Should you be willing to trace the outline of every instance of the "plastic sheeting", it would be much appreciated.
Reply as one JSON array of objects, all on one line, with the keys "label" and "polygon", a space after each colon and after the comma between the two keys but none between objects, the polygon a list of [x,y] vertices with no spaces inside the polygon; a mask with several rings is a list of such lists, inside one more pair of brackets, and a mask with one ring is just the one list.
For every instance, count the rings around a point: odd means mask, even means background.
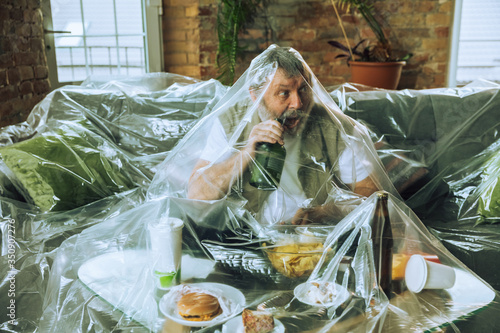
[{"label": "plastic sheeting", "polygon": [[[162,162],[176,143],[198,120],[204,116],[225,92],[227,88],[215,80],[203,82],[190,78],[173,74],[159,73],[140,77],[108,79],[91,78],[79,86],[68,86],[55,90],[34,108],[25,122],[2,128],[0,134],[3,152],[10,150],[12,159],[18,158],[16,149],[24,149],[31,166],[19,159],[20,169],[29,169],[33,177],[39,176],[40,182],[15,183],[15,176],[3,161],[1,193],[2,268],[1,301],[2,330],[20,332],[31,332],[37,329],[47,288],[47,284],[55,253],[64,240],[88,227],[136,206],[144,200],[144,188],[150,183],[158,164]],[[53,203],[72,204],[63,206],[59,211],[50,205],[40,207],[29,194],[43,182],[47,188],[54,189]],[[127,180],[126,187],[111,187],[113,182],[102,182],[103,177],[114,176],[117,172]],[[42,139],[48,148],[55,147],[55,154],[39,145]],[[92,202],[83,193],[96,192]],[[72,145],[67,144],[68,138],[82,141]],[[9,308],[11,300],[15,300],[14,310]],[[76,201],[77,195],[88,202]],[[16,325],[7,324],[14,317]],[[28,150],[21,147],[32,144]],[[91,157],[92,164],[86,164]]]},{"label": "plastic sheeting", "polygon": [[[324,186],[314,186],[298,197],[284,184],[275,182],[274,199],[251,204],[255,196],[244,193],[249,189],[246,168],[236,168],[229,186],[221,187],[210,175],[210,168],[247,147],[253,117],[267,115],[261,105],[270,105],[274,79],[280,77],[280,64],[263,62],[273,46],[255,60],[241,79],[229,89],[212,80],[204,82],[165,73],[110,81],[93,79],[80,86],[57,89],[35,108],[26,123],[4,128],[0,133],[4,147],[14,147],[16,142],[39,138],[59,130],[62,123],[84,127],[100,144],[93,146],[131,180],[132,186],[68,211],[42,211],[12,184],[3,187],[1,206],[2,254],[1,327],[3,331],[22,332],[161,332],[185,331],[175,314],[165,320],[164,306],[171,306],[172,299],[163,297],[169,291],[158,289],[153,272],[156,258],[150,254],[148,224],[166,216],[183,219],[181,283],[213,292],[224,304],[228,321],[208,323],[206,327],[192,327],[191,332],[235,332],[242,308],[267,309],[287,332],[399,332],[447,329],[454,331],[494,331],[498,325],[497,293],[488,283],[492,276],[479,274],[492,266],[488,257],[480,267],[466,266],[453,255],[471,249],[482,255],[487,243],[494,249],[497,241],[485,232],[496,225],[477,220],[477,209],[494,210],[478,184],[483,178],[490,187],[496,174],[494,163],[497,120],[495,104],[498,87],[484,87],[419,91],[362,91],[370,88],[345,85],[325,90],[296,51],[290,50],[299,64],[299,74],[284,93],[292,97],[300,91],[301,102],[310,100],[317,108],[290,111],[283,127],[290,132],[299,124],[297,132],[283,135],[288,157],[295,151],[286,144],[291,135],[299,137],[307,154],[295,156],[295,164],[324,180]],[[389,210],[394,238],[393,272],[395,292],[390,299],[376,285],[370,234],[376,195],[355,193],[360,181],[369,179],[376,189],[389,191]],[[457,282],[450,288],[410,293],[402,276],[404,264],[412,254],[421,254],[454,269]],[[337,285],[338,301],[320,306],[306,304],[293,295],[295,287],[313,281]],[[318,250],[308,255],[276,251],[281,241],[292,239],[292,245],[313,243]],[[190,191],[197,174],[218,195],[202,198]],[[246,105],[238,122],[227,113],[234,105]],[[330,148],[331,142],[339,143],[327,159],[316,146]],[[215,142],[209,138],[221,126],[226,140]],[[266,124],[283,129],[274,114]],[[485,234],[471,240],[476,223]],[[294,224],[297,210],[302,222],[323,222],[304,225]],[[11,181],[5,174],[3,186]],[[299,258],[299,265],[287,260]],[[478,121],[491,114],[484,123]],[[285,109],[267,108],[273,112]]]},{"label": "plastic sheeting", "polygon": [[[351,118],[345,116],[318,81],[298,52],[272,46],[252,61],[250,67],[215,106],[212,113],[197,124],[195,129],[183,138],[159,168],[149,190],[151,198],[168,196],[183,197],[205,202],[224,199],[224,204],[229,203],[240,206],[250,212],[261,225],[273,225],[281,223],[299,223],[338,222],[364,197],[380,188],[399,195],[385,172],[366,129]],[[261,143],[282,144],[287,149],[281,182],[277,179],[257,161],[261,153],[258,148]],[[262,173],[273,185],[274,190],[266,191],[251,185],[256,173]],[[222,226],[228,225],[222,221],[217,221]]]},{"label": "plastic sheeting", "polygon": [[[404,281],[398,280],[400,291],[390,302],[374,283],[373,260],[371,256],[370,223],[373,215],[374,197],[370,197],[327,234],[326,247],[335,249],[334,255],[327,254],[331,260],[322,262],[308,279],[337,283],[345,292],[341,302],[330,306],[306,305],[294,297],[293,291],[300,283],[307,283],[307,277],[288,278],[277,271],[261,247],[261,240],[271,241],[281,230],[277,229],[270,230],[267,238],[241,236],[225,243],[203,240],[202,244],[215,256],[215,262],[205,255],[204,249],[195,246],[188,240],[198,236],[193,232],[194,224],[184,213],[190,204],[177,198],[151,201],[89,228],[64,242],[57,252],[48,282],[45,308],[39,326],[43,332],[124,330],[153,331],[160,330],[175,331],[179,318],[173,315],[166,322],[158,303],[172,307],[173,298],[163,298],[167,291],[157,290],[152,272],[154,263],[148,253],[147,229],[150,222],[168,210],[170,216],[179,217],[185,221],[182,267],[182,282],[190,286],[212,288],[218,284],[235,288],[245,296],[245,302],[232,307],[233,311],[225,314],[230,318],[238,315],[243,308],[259,308],[269,310],[286,328],[287,332],[327,331],[331,328],[337,331],[371,332],[379,324],[384,332],[423,331],[448,325],[457,331],[461,320],[477,323],[477,319],[464,319],[480,309],[488,313],[495,305],[495,291],[453,257],[425,228],[403,203],[391,197],[389,206],[394,235],[394,250],[401,257],[415,253],[436,255],[442,264],[452,267],[456,273],[456,284],[446,290],[425,290],[417,295],[406,290]],[[214,321],[215,325],[199,329],[204,332],[222,331],[224,323]],[[349,252],[354,258],[349,264],[341,265],[342,260]],[[314,227],[296,226],[295,228],[314,230]],[[235,294],[230,291],[224,297],[231,299]]]},{"label": "plastic sheeting", "polygon": [[500,124],[500,85],[486,81],[476,81],[464,87],[420,90],[386,91],[348,84],[329,88],[330,93],[344,112],[367,126],[389,175],[409,207],[413,209],[424,223],[446,246],[458,258],[496,288],[500,288],[500,271],[489,263],[497,261],[500,249],[498,227],[494,214],[497,201],[494,195],[496,179],[499,175],[495,157],[498,153],[498,144]]}]

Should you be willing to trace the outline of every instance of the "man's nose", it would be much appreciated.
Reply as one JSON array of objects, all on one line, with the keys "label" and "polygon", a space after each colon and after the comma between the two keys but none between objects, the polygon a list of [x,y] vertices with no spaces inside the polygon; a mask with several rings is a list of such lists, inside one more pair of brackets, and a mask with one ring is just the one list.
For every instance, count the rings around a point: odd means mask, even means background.
[{"label": "man's nose", "polygon": [[299,94],[298,92],[293,92],[291,95],[291,100],[289,106],[290,109],[300,109],[302,106],[303,105]]}]

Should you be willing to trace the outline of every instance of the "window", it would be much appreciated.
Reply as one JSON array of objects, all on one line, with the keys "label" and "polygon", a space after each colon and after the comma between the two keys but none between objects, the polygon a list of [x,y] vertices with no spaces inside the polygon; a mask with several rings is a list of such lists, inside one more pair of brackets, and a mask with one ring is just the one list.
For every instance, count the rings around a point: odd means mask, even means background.
[{"label": "window", "polygon": [[449,75],[449,86],[461,86],[480,78],[500,83],[500,1],[496,0],[455,0],[455,16],[452,38],[452,44]]},{"label": "window", "polygon": [[[47,55],[51,75],[50,79],[53,87],[69,83],[81,82],[91,75],[138,75],[148,72],[161,70],[160,27],[158,15],[161,4],[160,0],[155,1],[137,0],[50,0],[50,8],[44,11],[44,19],[50,15],[46,25],[46,42],[48,46]],[[152,5],[156,5],[156,17],[150,15]],[[156,27],[149,21],[157,22]]]}]

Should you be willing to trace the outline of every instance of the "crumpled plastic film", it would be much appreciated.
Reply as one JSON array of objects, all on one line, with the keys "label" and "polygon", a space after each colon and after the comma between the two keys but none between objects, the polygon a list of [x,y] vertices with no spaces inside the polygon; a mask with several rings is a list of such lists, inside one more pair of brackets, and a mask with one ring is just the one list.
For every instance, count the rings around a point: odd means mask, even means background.
[{"label": "crumpled plastic film", "polygon": [[[144,187],[150,183],[156,167],[165,157],[176,143],[217,101],[225,92],[227,88],[215,80],[203,81],[168,73],[156,73],[137,77],[117,78],[107,77],[104,81],[90,78],[80,86],[66,86],[51,93],[34,108],[25,122],[0,129],[2,157],[9,156],[8,160],[2,160],[0,226],[2,238],[1,255],[1,329],[21,332],[36,331],[42,311],[52,264],[59,247],[64,240],[95,224],[133,208],[144,200]],[[42,202],[36,190],[42,187],[44,195],[47,189],[57,194]],[[7,308],[15,300],[15,311]]]},{"label": "crumpled plastic film", "polygon": [[[181,218],[184,222],[182,253],[181,282],[196,288],[216,288],[220,284],[236,289],[244,295],[245,302],[235,306],[235,313],[225,315],[231,318],[237,316],[243,307],[268,311],[286,327],[287,332],[379,332],[424,331],[446,327],[455,332],[461,331],[464,323],[473,328],[491,329],[494,324],[483,319],[498,312],[497,295],[493,289],[451,254],[425,227],[405,204],[394,196],[389,196],[389,213],[394,238],[392,268],[394,294],[390,301],[376,285],[371,252],[371,222],[373,218],[376,195],[372,195],[334,227],[313,225],[307,226],[286,226],[268,229],[262,237],[234,235],[223,242],[208,241],[196,242],[201,229],[185,213],[190,204],[182,199],[174,198],[145,201],[130,209],[92,226],[64,241],[55,254],[39,327],[45,332],[105,330],[112,325],[113,329],[150,332],[175,331],[179,327],[172,314],[166,320],[161,305],[176,308],[168,300],[168,290],[159,290],[155,285],[153,269],[154,258],[149,251],[148,224],[162,216]],[[307,243],[314,239],[323,239],[326,249],[311,275],[304,277],[287,276],[276,269],[277,262],[273,262],[262,242],[276,241],[288,237]],[[405,267],[411,255],[422,254],[427,260],[451,267],[457,275],[454,284],[446,289],[425,289],[418,293],[409,292],[405,282]],[[309,304],[297,295],[297,288],[312,281],[328,283],[337,287],[333,304]],[[191,331],[210,332],[221,332],[227,323],[215,321],[204,328],[193,327]],[[221,294],[233,300],[231,291]]]},{"label": "crumpled plastic film", "polygon": [[[452,255],[425,227],[405,204],[397,198],[389,196],[388,206],[393,238],[392,257],[392,282],[390,295],[386,295],[378,288],[375,278],[373,256],[369,254],[372,250],[372,223],[377,196],[373,195],[341,222],[327,238],[328,248],[337,243],[337,251],[332,259],[318,264],[306,283],[337,283],[337,293],[342,295],[342,290],[348,290],[344,297],[345,302],[329,313],[332,321],[325,326],[337,332],[352,331],[366,332],[376,328],[383,332],[402,331],[427,331],[446,326],[452,331],[460,331],[460,326],[454,324],[469,313],[492,306],[497,311],[496,291]],[[413,255],[421,255],[427,261],[453,268],[455,276],[454,283],[445,289],[424,289],[420,292],[409,291],[406,282],[409,278],[406,266]],[[484,294],[484,303],[478,299]],[[438,279],[445,279],[443,275]],[[349,259],[345,262],[347,254]]]},{"label": "crumpled plastic film", "polygon": [[[48,281],[51,274],[52,264],[59,249],[64,240],[91,226],[102,222],[111,216],[118,215],[140,203],[144,199],[144,195],[139,188],[111,196],[69,211],[53,213],[40,213],[28,205],[23,205],[8,199],[2,199],[2,218],[1,222],[2,238],[2,255],[1,259],[2,291],[0,299],[2,304],[2,328],[6,330],[10,329],[17,332],[32,332],[37,329],[43,309],[44,299],[48,290]],[[11,299],[15,300],[15,307],[14,317],[7,316],[11,311],[6,309]],[[13,318],[15,325],[8,324]]]},{"label": "crumpled plastic film", "polygon": [[[302,208],[313,222],[337,222],[355,206],[352,201],[365,195],[363,182],[370,182],[368,195],[379,189],[384,189],[398,195],[383,169],[366,128],[343,114],[316,78],[298,52],[273,45],[252,61],[250,67],[214,107],[212,112],[200,122],[179,143],[158,169],[149,189],[151,198],[170,196],[181,197],[204,201],[222,200],[234,203],[249,211],[261,225],[273,225],[294,222],[294,215]],[[265,138],[273,126],[279,126],[277,119],[285,122],[277,137],[283,132],[283,140],[287,153],[284,161],[283,182],[274,181],[276,191],[264,191],[250,185],[254,167],[258,167],[255,160],[259,153],[254,150],[256,140],[267,140],[271,143],[278,138]],[[290,62],[287,72],[279,61]],[[282,60],[278,60],[279,51],[285,53]],[[325,213],[318,213],[317,207],[324,209]]]},{"label": "crumpled plastic film", "polygon": [[[388,91],[348,84],[325,90],[296,50],[272,46],[255,59],[248,70],[230,89],[213,80],[202,81],[167,73],[150,74],[135,78],[89,78],[80,86],[69,86],[54,91],[35,108],[26,122],[0,129],[0,153],[30,139],[63,137],[71,133],[83,141],[63,162],[83,151],[96,152],[106,171],[118,171],[130,185],[119,190],[103,186],[103,197],[69,209],[47,210],[27,201],[11,181],[8,162],[3,166],[0,206],[2,238],[0,301],[0,330],[18,332],[236,332],[242,308],[270,311],[280,332],[363,332],[396,332],[444,330],[459,332],[496,331],[499,317],[498,293],[490,286],[495,280],[494,256],[499,250],[493,223],[477,220],[479,210],[493,212],[494,208],[485,196],[498,173],[495,163],[498,119],[494,116],[498,87],[485,83],[472,87],[415,91]],[[196,323],[183,321],[168,296],[168,276],[157,270],[160,257],[152,248],[150,224],[169,217],[183,220],[179,282],[190,286],[178,290],[206,290],[223,301],[223,322]],[[287,153],[283,182],[274,181],[274,190],[251,189],[248,170],[257,163],[248,139],[254,126],[267,120],[270,127],[285,126],[284,142]],[[375,209],[375,189],[389,192],[389,210],[394,240],[393,264],[394,294],[388,297],[376,285],[370,223]],[[410,292],[407,287],[405,269],[410,256],[420,254],[430,263],[440,262],[455,271],[456,281],[451,287]],[[327,297],[312,305],[299,299],[299,289],[311,282],[329,282],[339,297]],[[243,151],[234,174],[226,172],[231,185],[222,187],[212,168]],[[293,76],[283,76],[283,63],[268,59],[277,49],[290,53]],[[196,180],[203,180],[207,191],[196,191]],[[276,103],[275,95],[291,102]],[[84,156],[79,158],[81,167],[88,164]],[[294,174],[299,181],[290,187]]]},{"label": "crumpled plastic film", "polygon": [[458,258],[496,288],[500,288],[500,270],[493,269],[489,262],[498,258],[499,250],[497,219],[494,182],[499,177],[494,158],[497,153],[500,126],[498,112],[500,105],[500,85],[479,79],[464,87],[416,90],[387,91],[359,85],[346,84],[329,88],[330,94],[346,114],[356,119],[368,127],[380,157],[388,174],[408,206],[414,210],[423,222],[445,245]]}]

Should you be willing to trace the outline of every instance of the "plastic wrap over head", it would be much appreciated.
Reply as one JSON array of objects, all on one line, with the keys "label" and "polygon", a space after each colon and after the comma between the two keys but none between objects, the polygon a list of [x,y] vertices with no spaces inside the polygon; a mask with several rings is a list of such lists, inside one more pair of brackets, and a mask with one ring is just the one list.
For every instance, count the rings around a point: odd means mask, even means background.
[{"label": "plastic wrap over head", "polygon": [[[378,189],[384,189],[397,195],[379,160],[365,127],[342,113],[319,82],[299,53],[293,49],[272,45],[253,60],[249,68],[214,107],[212,113],[197,124],[176,147],[159,168],[149,190],[150,197],[178,197],[196,200],[196,205],[211,207],[202,209],[204,213],[216,205],[233,204],[250,212],[260,225],[273,225],[279,223],[329,223],[338,221],[366,196]],[[285,144],[286,154],[281,181],[274,180],[275,189],[265,191],[250,185],[253,170],[262,166],[255,162],[261,142]],[[194,221],[202,219],[193,210]]]}]

